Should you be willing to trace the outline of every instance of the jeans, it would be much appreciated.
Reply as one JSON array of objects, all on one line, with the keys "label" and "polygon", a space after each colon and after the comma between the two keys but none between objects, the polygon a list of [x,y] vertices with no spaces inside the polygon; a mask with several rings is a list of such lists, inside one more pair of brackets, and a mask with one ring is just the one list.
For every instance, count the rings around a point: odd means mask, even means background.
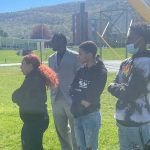
[{"label": "jeans", "polygon": [[145,144],[146,144],[149,139],[150,141],[150,123],[147,123],[137,127],[127,127],[122,125],[118,123],[118,132],[119,136],[120,150],[145,150],[143,149]]},{"label": "jeans", "polygon": [[97,150],[98,148],[98,138],[99,130],[101,122],[101,119],[100,112],[98,111],[91,113],[87,115],[79,117],[74,119],[74,125],[75,135],[78,147],[80,147],[80,150],[86,150],[86,148],[92,148],[92,150]]},{"label": "jeans", "polygon": [[22,129],[21,135],[22,145],[22,149],[25,150],[43,150],[42,139],[43,139],[43,135],[46,129],[48,128],[49,120],[48,118],[46,119],[43,118],[43,119],[36,121],[24,122]]}]

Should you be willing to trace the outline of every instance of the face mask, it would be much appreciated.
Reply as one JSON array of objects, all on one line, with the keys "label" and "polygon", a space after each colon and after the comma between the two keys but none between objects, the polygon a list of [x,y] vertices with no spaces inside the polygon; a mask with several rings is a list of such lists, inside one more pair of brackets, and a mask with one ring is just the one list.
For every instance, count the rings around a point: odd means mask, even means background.
[{"label": "face mask", "polygon": [[138,52],[138,48],[136,48],[135,49],[134,44],[127,44],[127,49],[128,53],[133,54],[134,54]]}]

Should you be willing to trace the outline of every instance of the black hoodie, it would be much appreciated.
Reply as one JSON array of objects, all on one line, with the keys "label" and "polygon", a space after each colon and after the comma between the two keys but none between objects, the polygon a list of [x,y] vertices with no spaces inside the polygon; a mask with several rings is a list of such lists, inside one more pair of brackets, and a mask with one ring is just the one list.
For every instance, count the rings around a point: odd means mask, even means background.
[{"label": "black hoodie", "polygon": [[[107,77],[107,71],[102,61],[100,59],[94,66],[90,67],[85,66],[79,69],[79,70],[77,73],[71,86],[70,93],[72,100],[71,111],[75,118],[76,117],[86,115],[100,109],[100,96],[104,89],[106,83]],[[87,101],[91,103],[89,107],[85,108],[85,107],[81,105],[81,101],[83,100]]]}]

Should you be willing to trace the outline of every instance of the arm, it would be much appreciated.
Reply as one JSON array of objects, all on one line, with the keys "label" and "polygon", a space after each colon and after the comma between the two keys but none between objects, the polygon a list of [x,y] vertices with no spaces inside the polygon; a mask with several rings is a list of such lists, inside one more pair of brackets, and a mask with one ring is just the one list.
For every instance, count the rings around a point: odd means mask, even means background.
[{"label": "arm", "polygon": [[[129,61],[131,60],[126,60],[122,62],[120,66],[119,70],[114,81],[108,86],[108,92],[109,92],[114,96],[118,98],[122,98],[120,96],[120,93],[124,91],[125,89],[125,84],[127,84],[128,80],[128,75],[129,71],[128,66],[128,61]],[[130,62],[129,63],[130,65]]]},{"label": "arm", "polygon": [[25,79],[23,83],[20,88],[13,92],[15,93],[12,94],[12,98],[13,102],[20,106],[31,105],[29,104],[33,105],[35,102],[45,99],[45,98],[42,91],[40,90],[43,89],[44,91],[45,87],[43,83],[42,85],[42,81],[37,77],[35,77],[33,78]]},{"label": "arm", "polygon": [[72,99],[73,100],[77,99],[77,95],[76,88],[78,88],[79,76],[79,71],[77,71],[73,81],[70,87],[69,93]]},{"label": "arm", "polygon": [[20,88],[16,89],[13,93],[12,96],[12,101],[18,105],[20,106],[21,102],[25,97],[26,89],[29,89],[27,87],[27,83],[26,78]]},{"label": "arm", "polygon": [[74,65],[75,69],[74,67],[75,73],[75,75],[80,68],[81,68],[81,64],[79,58],[79,56],[77,54],[75,57],[75,67]]},{"label": "arm", "polygon": [[132,69],[132,72],[129,78],[129,80],[127,84],[115,84],[117,83],[112,84],[108,87],[108,91],[114,96],[121,99],[125,99],[129,101],[131,101],[136,100],[136,99],[145,89],[145,83],[146,85],[144,77],[142,75],[140,70],[134,67]]}]

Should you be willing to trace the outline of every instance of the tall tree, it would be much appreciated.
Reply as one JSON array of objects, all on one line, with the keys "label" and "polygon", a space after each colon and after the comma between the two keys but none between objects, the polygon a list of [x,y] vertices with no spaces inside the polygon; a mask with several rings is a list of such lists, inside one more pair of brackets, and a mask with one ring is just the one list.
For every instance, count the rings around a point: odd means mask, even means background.
[{"label": "tall tree", "polygon": [[51,37],[51,33],[47,26],[43,24],[42,24],[35,26],[33,29],[30,37],[32,38],[30,39],[50,39]]}]

